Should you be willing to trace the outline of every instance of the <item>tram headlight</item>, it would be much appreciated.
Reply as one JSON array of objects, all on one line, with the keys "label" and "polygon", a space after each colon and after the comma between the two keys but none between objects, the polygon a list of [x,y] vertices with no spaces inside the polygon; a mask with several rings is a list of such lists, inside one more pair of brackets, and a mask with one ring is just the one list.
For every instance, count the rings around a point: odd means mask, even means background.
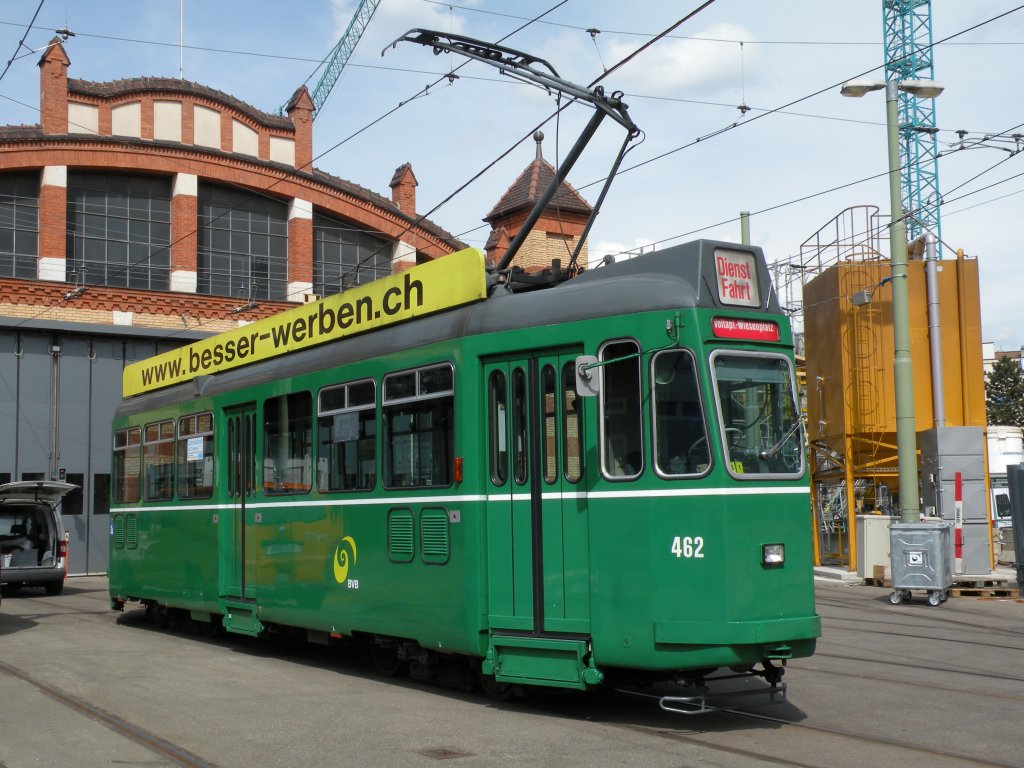
[{"label": "tram headlight", "polygon": [[785,545],[781,543],[773,544],[762,544],[762,566],[765,568],[776,568],[783,567],[785,560]]}]

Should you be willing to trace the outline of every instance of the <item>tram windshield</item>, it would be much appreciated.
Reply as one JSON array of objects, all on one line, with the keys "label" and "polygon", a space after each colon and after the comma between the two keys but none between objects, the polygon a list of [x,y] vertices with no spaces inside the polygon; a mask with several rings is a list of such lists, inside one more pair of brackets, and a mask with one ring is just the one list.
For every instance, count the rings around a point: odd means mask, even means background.
[{"label": "tram windshield", "polygon": [[769,474],[799,476],[803,471],[801,416],[795,402],[792,365],[784,356],[718,351],[711,359],[728,470],[734,477],[744,478]]}]

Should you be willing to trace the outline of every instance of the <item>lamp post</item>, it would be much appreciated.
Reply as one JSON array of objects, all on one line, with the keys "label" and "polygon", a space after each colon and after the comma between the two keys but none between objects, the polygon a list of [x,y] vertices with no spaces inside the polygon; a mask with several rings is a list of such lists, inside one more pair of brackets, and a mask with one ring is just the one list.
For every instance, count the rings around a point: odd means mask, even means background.
[{"label": "lamp post", "polygon": [[894,350],[894,376],[900,522],[916,522],[920,517],[913,373],[910,349],[909,297],[907,281],[907,251],[905,218],[902,208],[898,113],[897,105],[898,91],[903,91],[921,98],[934,98],[942,92],[943,86],[929,80],[888,81],[852,80],[842,86],[841,95],[858,98],[869,92],[885,89],[891,219],[890,230],[890,248]]}]

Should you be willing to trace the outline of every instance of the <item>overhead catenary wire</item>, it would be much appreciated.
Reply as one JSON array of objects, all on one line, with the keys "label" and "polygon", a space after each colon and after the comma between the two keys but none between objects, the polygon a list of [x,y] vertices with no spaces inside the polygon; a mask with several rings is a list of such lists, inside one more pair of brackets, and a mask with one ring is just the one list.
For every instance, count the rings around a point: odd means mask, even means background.
[{"label": "overhead catenary wire", "polygon": [[12,64],[18,57],[18,53],[24,45],[27,37],[32,29],[45,1],[46,0],[40,0],[35,12],[24,33],[18,43],[11,57],[7,62],[2,72],[0,72],[0,82],[5,77]]},{"label": "overhead catenary wire", "polygon": [[[587,88],[592,88],[605,77],[633,59],[637,55],[652,45],[668,33],[696,15],[716,1],[707,0],[694,10],[617,63],[610,68],[605,69],[603,74],[591,82]],[[529,132],[499,157],[460,188],[446,198],[434,208],[422,215],[424,217],[431,214],[454,197],[458,193],[486,171],[550,120],[559,116],[563,109],[572,104],[576,100],[572,99],[563,108],[560,104],[554,113],[544,120],[534,129]],[[624,146],[614,167],[616,171],[626,151]],[[537,18],[541,18],[559,7],[565,3],[560,3]],[[497,42],[502,42],[512,35],[508,34]],[[457,69],[466,66],[467,61]],[[606,181],[606,185],[610,180],[610,176]]]},{"label": "overhead catenary wire", "polygon": [[[16,328],[19,327],[46,314],[54,308],[72,297],[73,292],[69,292],[58,304],[44,309],[32,316],[21,320],[12,327]],[[366,129],[365,128],[347,138],[313,158],[308,165],[311,167],[313,162],[321,158],[346,142]],[[449,73],[444,75],[432,84],[423,89],[412,97],[414,99],[424,95],[429,95],[429,88],[445,79],[448,79],[452,73]],[[430,214],[424,214],[408,225],[396,236],[396,239],[413,227],[418,225]],[[220,320],[225,318],[229,315],[222,315],[224,316],[212,317],[200,322],[200,323],[187,329],[190,332],[195,330],[198,326]],[[568,2],[568,0],[561,0],[546,11],[545,11],[535,18],[541,18]],[[176,243],[184,239],[194,236],[198,231],[198,226],[197,228],[185,234],[167,246],[168,250]],[[377,256],[381,249],[378,249],[357,264],[355,268],[357,270],[361,268],[367,261]],[[264,197],[271,198],[265,193],[279,183],[284,179],[279,179],[272,183],[265,189],[256,193]],[[404,101],[380,118],[374,121],[370,125],[374,124],[384,117],[394,112],[413,99]],[[502,38],[501,40],[505,40],[528,26],[533,22],[528,22]],[[186,329],[181,329],[160,337],[162,339],[169,338],[183,333]],[[124,268],[126,271],[137,264],[134,262],[127,264]],[[449,199],[467,186],[473,179],[467,183],[448,198]],[[240,189],[245,189],[250,192],[254,191],[236,184]],[[229,209],[219,216],[224,216],[232,211]],[[342,281],[347,273],[341,275]],[[498,162],[502,158],[498,158],[494,163]],[[296,170],[302,170],[307,166],[303,166],[303,168]],[[507,150],[510,152],[514,147]],[[520,141],[515,146],[522,142]],[[446,199],[442,204],[448,200]],[[369,124],[366,128],[370,127]]]},{"label": "overhead catenary wire", "polygon": [[[861,46],[878,47],[878,41],[818,40],[761,40],[750,38],[730,38],[703,36],[667,35],[671,39],[687,40],[701,42],[711,42],[731,45],[742,44],[812,46]],[[425,3],[477,14],[516,19],[526,18],[513,14],[456,4],[447,0],[421,0]],[[975,41],[956,43],[956,45],[975,46],[998,45],[1024,45],[1024,41]],[[589,33],[597,28],[542,20],[539,24],[581,31]],[[602,29],[597,31],[607,34],[630,36],[650,37],[652,33],[633,30],[622,30]]]},{"label": "overhead catenary wire", "polygon": [[[775,108],[746,119],[741,119],[695,139],[685,144],[628,167],[621,169],[618,173],[626,173],[660,160],[678,152],[695,146],[725,133],[781,111],[826,92],[834,90],[849,80],[866,76],[886,65],[882,64],[837,82]],[[1024,8],[1023,4],[1010,9],[932,43],[932,47],[942,44],[1001,19]],[[658,244],[694,234],[738,220],[738,217],[731,217],[725,221],[691,230],[685,233],[662,238],[652,244]],[[786,203],[764,209],[754,214],[762,213],[818,196],[814,194]],[[604,182],[603,180],[596,180],[578,187],[580,191]],[[862,182],[854,182],[839,188]],[[632,249],[619,252],[630,253]],[[889,175],[886,171],[882,176]]]},{"label": "overhead catenary wire", "polygon": [[[749,212],[750,216],[759,215],[774,211],[864,183],[889,176],[889,170],[878,173],[779,203]],[[647,243],[643,247],[657,246],[669,242],[740,221],[740,216],[733,216],[729,218]],[[943,196],[942,205],[958,201],[977,193],[1014,179],[1024,176],[1023,172],[1003,180],[954,198],[947,199]],[[997,163],[955,188],[959,188],[994,170],[1010,158],[1003,158]],[[626,255],[631,254],[638,249],[624,249],[613,255]],[[905,213],[904,217],[911,215],[917,211]]]},{"label": "overhead catenary wire", "polygon": [[[202,52],[318,64],[322,63],[323,59],[303,56],[209,46],[182,45],[177,41],[171,42],[148,39],[118,36],[85,31],[76,31],[76,36],[80,37],[162,47],[181,48]],[[749,45],[814,47],[878,47],[878,41],[856,41],[832,39],[801,40],[797,39],[781,40],[729,37],[718,37],[703,35],[667,35],[669,39],[716,43],[726,45],[744,44]],[[542,20],[537,20],[539,24],[585,32],[589,34],[592,29],[604,34],[637,37],[651,37],[655,33],[635,30],[599,29],[593,27]],[[422,0],[422,2],[464,12],[527,21],[530,17],[456,4],[442,0]],[[986,47],[1009,46],[1024,46],[1024,41],[1012,41],[980,40],[949,43],[958,46]],[[23,27],[23,23],[0,20],[0,26]],[[369,66],[352,64],[351,66]]]},{"label": "overhead catenary wire", "polygon": [[[631,166],[621,169],[620,173],[627,173],[681,151],[740,127],[743,127],[763,118],[781,111],[827,92],[834,90],[849,80],[863,77],[883,68],[886,64],[882,64],[814,91],[784,104],[748,118],[743,118],[697,138],[685,144]],[[1001,19],[1024,8],[1024,4],[1013,8],[932,43],[931,48],[942,44]],[[597,180],[581,186],[581,190],[602,182],[602,180]],[[905,56],[893,61],[900,61]]]},{"label": "overhead catenary wire", "polygon": [[[771,110],[771,112],[774,112],[781,111],[781,109],[777,108],[775,110]],[[318,155],[318,159],[320,157],[322,157],[322,155]],[[750,120],[746,121],[744,122],[750,122]],[[647,162],[651,162],[649,161],[644,161]],[[767,210],[771,210],[769,209],[764,209]],[[813,94],[811,95],[815,95],[817,94]],[[468,231],[472,231],[474,230],[470,230]],[[1005,15],[1004,13],[1003,15]],[[998,18],[997,16],[996,18]],[[961,32],[960,34],[962,34]],[[942,42],[941,40],[940,42]],[[713,224],[712,226],[714,226]]]}]

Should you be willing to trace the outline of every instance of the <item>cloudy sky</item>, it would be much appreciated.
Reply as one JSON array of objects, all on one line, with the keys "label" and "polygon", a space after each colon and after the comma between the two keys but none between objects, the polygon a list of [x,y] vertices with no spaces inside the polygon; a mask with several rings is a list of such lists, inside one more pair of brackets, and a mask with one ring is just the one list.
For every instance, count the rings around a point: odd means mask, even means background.
[{"label": "cloudy sky", "polygon": [[[773,262],[798,259],[802,244],[851,206],[873,206],[888,213],[883,96],[842,99],[837,84],[855,76],[883,77],[883,14],[880,0],[718,0],[600,81],[608,91],[621,90],[643,138],[628,155],[591,234],[591,258],[705,238],[739,239],[738,212],[751,211],[751,236]],[[554,95],[510,80],[485,64],[469,63],[452,83],[441,77],[465,61],[408,43],[380,52],[411,27],[424,27],[497,42],[548,60],[563,78],[586,85],[697,8],[701,2],[582,0],[382,0],[368,30],[314,125],[316,166],[386,195],[394,168],[410,161],[418,179],[418,210],[430,211],[485,169],[481,177],[430,215],[433,220],[471,245],[482,246],[488,232],[481,220],[535,154],[531,132],[558,107]],[[275,112],[303,82],[317,83],[316,68],[342,35],[357,4],[352,0],[202,0],[45,0],[22,48],[17,47],[40,0],[7,0],[0,9],[0,57],[13,60],[0,83],[0,124],[36,123],[38,118],[38,50],[63,26],[76,33],[67,42],[71,77],[99,81],[141,76],[183,77],[227,92],[263,110]],[[1024,204],[1024,159],[1011,135],[1024,132],[1019,63],[1024,47],[1024,7],[1009,0],[933,1],[934,75],[947,89],[936,102],[943,242],[979,260],[984,338],[1003,350],[1024,346],[1024,322],[1018,312],[1023,279],[1014,227]],[[568,179],[592,203],[624,137],[623,128],[606,120]],[[555,164],[568,151],[591,112],[575,104],[545,125],[544,157]]]}]

